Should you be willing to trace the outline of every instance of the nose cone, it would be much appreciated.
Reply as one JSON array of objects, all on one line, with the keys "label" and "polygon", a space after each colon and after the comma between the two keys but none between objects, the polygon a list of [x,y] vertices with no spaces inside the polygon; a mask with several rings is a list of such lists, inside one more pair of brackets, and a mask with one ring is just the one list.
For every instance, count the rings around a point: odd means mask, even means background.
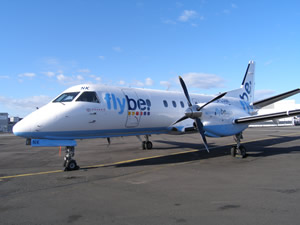
[{"label": "nose cone", "polygon": [[28,121],[25,117],[24,119],[20,121],[16,124],[14,125],[13,130],[14,135],[24,137],[30,137],[31,135],[31,126],[28,122]]}]

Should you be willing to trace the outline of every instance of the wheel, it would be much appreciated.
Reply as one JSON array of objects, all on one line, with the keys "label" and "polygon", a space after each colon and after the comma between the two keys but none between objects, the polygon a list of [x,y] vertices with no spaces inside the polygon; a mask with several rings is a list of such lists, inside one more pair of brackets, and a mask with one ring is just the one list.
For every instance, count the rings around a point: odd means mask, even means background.
[{"label": "wheel", "polygon": [[241,144],[238,150],[237,146],[233,146],[231,149],[231,154],[233,157],[240,158],[245,158],[247,154],[246,153],[246,148],[242,145]]},{"label": "wheel", "polygon": [[231,151],[231,156],[234,157],[235,157],[237,153],[236,149],[237,151],[237,146],[232,146]]},{"label": "wheel", "polygon": [[242,145],[240,147],[240,153],[242,158],[245,158],[247,156],[246,152],[246,148]]},{"label": "wheel", "polygon": [[69,160],[65,161],[65,166],[66,164],[65,169],[66,171],[70,171],[79,169],[79,167],[77,165],[76,161],[74,160],[67,161]]},{"label": "wheel", "polygon": [[153,146],[151,141],[147,141],[146,144],[146,148],[150,150],[150,148],[151,150]]},{"label": "wheel", "polygon": [[142,149],[144,150],[148,149],[146,147],[146,141],[143,141],[142,144]]}]

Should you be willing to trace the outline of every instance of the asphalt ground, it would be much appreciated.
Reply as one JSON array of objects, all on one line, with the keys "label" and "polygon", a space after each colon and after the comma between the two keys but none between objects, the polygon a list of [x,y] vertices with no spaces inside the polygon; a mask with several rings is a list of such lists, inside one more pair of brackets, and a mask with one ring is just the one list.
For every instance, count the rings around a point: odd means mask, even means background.
[{"label": "asphalt ground", "polygon": [[249,128],[244,133],[244,145],[247,149],[248,157],[244,159],[230,157],[230,147],[234,142],[232,137],[220,138],[208,138],[210,153],[206,152],[198,134],[177,136],[169,135],[153,135],[151,139],[155,148],[151,150],[142,150],[141,144],[136,137],[115,138],[109,147],[105,139],[79,140],[74,158],[81,167],[79,171],[66,172],[62,170],[64,151],[60,153],[59,148],[35,148],[25,145],[24,139],[10,135],[0,135],[0,224],[31,224],[118,224],[122,225],[177,224],[300,224],[300,127],[274,127],[272,128]]}]

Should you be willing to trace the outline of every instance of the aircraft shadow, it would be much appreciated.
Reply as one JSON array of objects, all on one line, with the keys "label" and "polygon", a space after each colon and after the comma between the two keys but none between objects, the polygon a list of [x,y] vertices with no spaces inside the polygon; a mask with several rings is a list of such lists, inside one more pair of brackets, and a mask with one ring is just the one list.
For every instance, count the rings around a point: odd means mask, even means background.
[{"label": "aircraft shadow", "polygon": [[[133,167],[137,166],[158,165],[170,164],[179,163],[189,162],[211,158],[222,157],[220,156],[230,155],[230,149],[231,145],[224,146],[220,146],[210,150],[210,153],[207,153],[206,150],[201,150],[194,152],[181,153],[173,155],[168,155],[150,159],[144,159],[132,162],[122,163],[124,164],[113,165],[116,167]],[[276,147],[268,148],[267,147],[278,144],[287,143],[299,139],[299,137],[288,137],[272,136],[276,139],[263,140],[246,143],[244,145],[246,148],[248,157],[266,157],[275,155],[286,154],[293,152],[300,152],[300,147],[296,146],[287,147],[281,148]],[[159,141],[154,141],[157,142],[172,145],[173,147],[167,149],[177,149],[186,148],[199,149],[205,148],[201,143],[197,144],[191,143],[185,143],[173,141],[166,141],[163,140]],[[209,147],[215,147],[214,145],[210,144]]]}]

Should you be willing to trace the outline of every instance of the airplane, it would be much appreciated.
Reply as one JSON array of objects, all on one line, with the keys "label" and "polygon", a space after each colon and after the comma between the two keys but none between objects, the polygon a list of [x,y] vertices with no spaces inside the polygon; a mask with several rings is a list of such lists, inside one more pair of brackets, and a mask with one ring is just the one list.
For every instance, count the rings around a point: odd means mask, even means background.
[{"label": "airplane", "polygon": [[[88,84],[78,85],[69,88],[50,102],[27,116],[13,127],[13,133],[17,136],[26,138],[26,144],[34,147],[51,146],[63,146],[66,150],[64,161],[65,171],[75,170],[79,168],[74,158],[75,153],[76,139],[107,138],[109,145],[111,137],[136,136],[142,143],[142,149],[152,149],[153,145],[149,138],[153,134],[183,134],[199,132],[205,148],[209,153],[209,146],[205,137],[216,137],[234,136],[236,143],[231,149],[231,156],[242,158],[246,157],[246,149],[241,143],[243,131],[252,123],[265,120],[271,120],[300,115],[300,109],[261,115],[257,113],[261,108],[288,97],[300,93],[300,88],[258,101],[254,101],[255,78],[255,62],[250,60],[240,88],[213,96],[197,94],[189,94],[188,89],[182,77],[178,78],[184,92],[165,91],[136,88],[130,88]],[[145,141],[139,136],[145,136]]]}]

